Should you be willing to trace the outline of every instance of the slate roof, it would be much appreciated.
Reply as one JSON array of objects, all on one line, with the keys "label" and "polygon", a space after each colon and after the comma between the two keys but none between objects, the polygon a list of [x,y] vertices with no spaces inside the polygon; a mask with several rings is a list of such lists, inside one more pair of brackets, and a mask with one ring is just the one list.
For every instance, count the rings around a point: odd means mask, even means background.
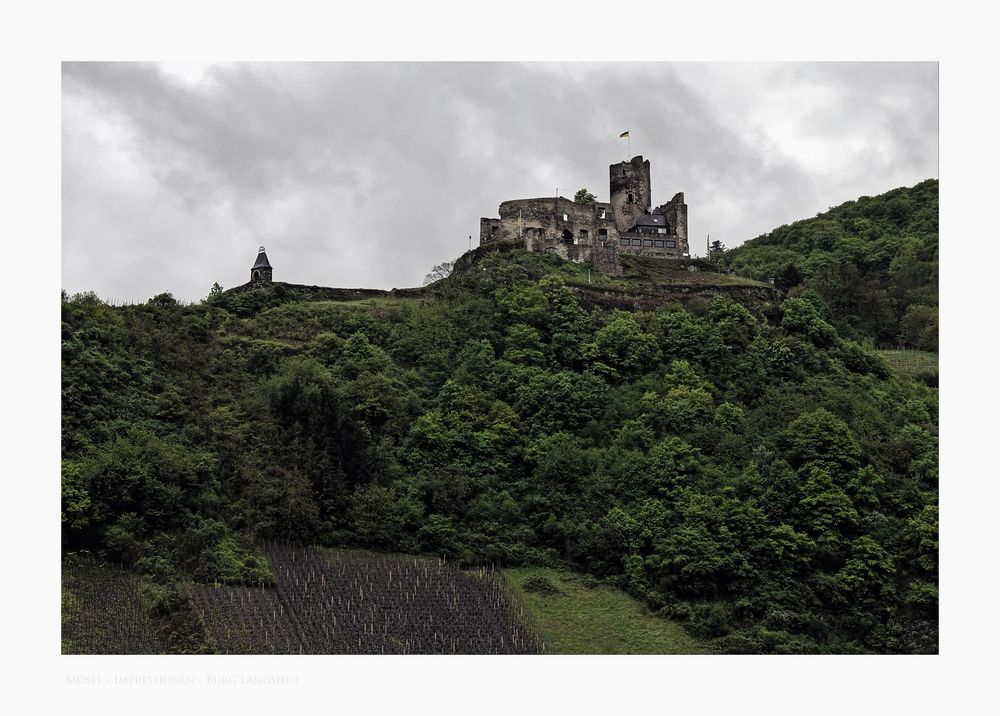
[{"label": "slate roof", "polygon": [[251,270],[262,268],[272,268],[269,262],[266,254],[262,247],[253,266],[252,266]]},{"label": "slate roof", "polygon": [[667,227],[668,225],[665,217],[661,214],[648,214],[639,217],[632,228],[634,229],[638,227],[645,226]]}]

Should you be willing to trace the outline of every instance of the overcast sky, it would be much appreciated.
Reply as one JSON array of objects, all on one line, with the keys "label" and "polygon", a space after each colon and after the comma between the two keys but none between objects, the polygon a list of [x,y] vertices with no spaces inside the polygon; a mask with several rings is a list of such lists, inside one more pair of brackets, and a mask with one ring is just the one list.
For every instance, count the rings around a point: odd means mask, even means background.
[{"label": "overcast sky", "polygon": [[861,195],[871,195],[938,175],[938,66],[934,63],[707,64],[313,63],[198,65],[111,63],[64,63],[62,90],[62,278],[67,292],[93,290],[105,299],[144,300],[164,290],[186,300],[200,300],[217,280],[225,289],[246,282],[259,245],[266,246],[276,281],[334,286],[387,288],[419,285],[432,264],[455,258],[478,241],[479,217],[497,215],[498,204],[506,199],[572,194],[583,186],[608,201],[608,165],[627,156],[620,132],[631,131],[631,151],[651,161],[654,206],[685,192],[692,254],[703,254],[706,234],[730,246]]}]

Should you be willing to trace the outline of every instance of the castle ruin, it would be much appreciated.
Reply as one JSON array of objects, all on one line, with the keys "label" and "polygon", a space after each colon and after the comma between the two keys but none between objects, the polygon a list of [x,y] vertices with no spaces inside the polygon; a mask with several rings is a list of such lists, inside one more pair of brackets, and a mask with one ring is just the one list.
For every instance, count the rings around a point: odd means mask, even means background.
[{"label": "castle ruin", "polygon": [[573,262],[591,262],[596,269],[608,273],[620,273],[619,253],[666,259],[688,258],[687,211],[683,193],[678,193],[667,203],[651,209],[650,163],[640,155],[610,166],[610,202],[579,203],[563,197],[510,200],[499,204],[499,218],[481,218],[480,223],[480,245],[503,241],[522,245],[529,251],[553,253]]}]

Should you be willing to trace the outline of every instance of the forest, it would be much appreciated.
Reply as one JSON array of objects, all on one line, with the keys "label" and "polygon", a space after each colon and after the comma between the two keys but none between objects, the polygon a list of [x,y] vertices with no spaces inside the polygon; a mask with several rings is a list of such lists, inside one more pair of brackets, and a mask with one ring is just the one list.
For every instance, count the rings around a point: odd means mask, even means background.
[{"label": "forest", "polygon": [[440,557],[458,565],[565,567],[619,587],[721,653],[936,653],[938,593],[938,395],[935,382],[894,372],[874,348],[887,342],[937,350],[937,182],[846,203],[818,217],[777,229],[725,254],[723,261],[741,275],[776,279],[776,300],[743,300],[707,289],[647,310],[609,310],[584,299],[559,258],[520,251],[484,254],[472,268],[403,295],[338,300],[279,284],[257,289],[213,290],[203,301],[185,306],[163,293],[138,306],[111,306],[89,293],[62,296],[62,541],[65,554],[94,553],[140,576],[150,611],[167,615],[178,608],[180,580],[237,585],[276,582],[263,545],[276,543],[352,548]]},{"label": "forest", "polygon": [[723,260],[747,277],[773,278],[778,287],[794,296],[797,291],[813,290],[821,297],[829,312],[828,318],[842,336],[858,339],[866,336],[880,345],[904,345],[928,351],[937,351],[938,317],[938,179],[929,179],[909,188],[899,188],[876,197],[864,197],[839,205],[812,218],[785,225],[727,252]]}]

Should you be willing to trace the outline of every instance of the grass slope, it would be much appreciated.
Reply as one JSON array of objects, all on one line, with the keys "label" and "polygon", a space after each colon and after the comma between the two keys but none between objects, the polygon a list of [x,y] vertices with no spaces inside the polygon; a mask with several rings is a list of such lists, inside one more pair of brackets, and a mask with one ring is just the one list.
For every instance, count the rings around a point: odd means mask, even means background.
[{"label": "grass slope", "polygon": [[[570,572],[547,568],[530,567],[505,570],[505,574],[528,611],[546,645],[547,653],[562,654],[689,654],[704,653],[705,649],[677,624],[651,614],[637,601],[620,590],[605,585],[587,586],[581,577]],[[544,579],[559,592],[549,593],[531,588],[532,584],[544,584]]]}]

